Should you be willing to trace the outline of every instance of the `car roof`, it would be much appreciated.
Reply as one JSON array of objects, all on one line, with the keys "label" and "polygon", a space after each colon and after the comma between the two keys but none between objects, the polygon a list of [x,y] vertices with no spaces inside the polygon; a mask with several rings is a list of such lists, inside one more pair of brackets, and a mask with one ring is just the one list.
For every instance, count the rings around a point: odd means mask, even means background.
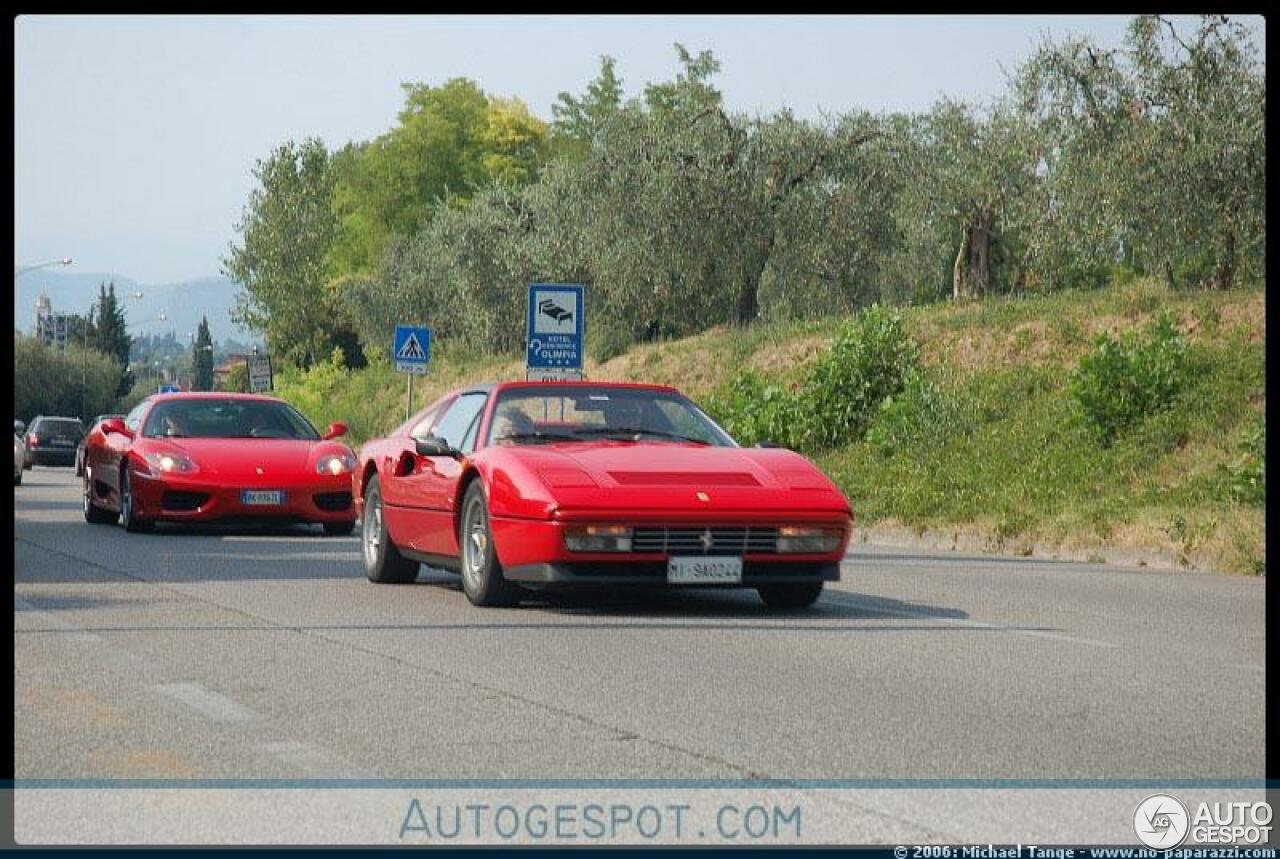
[{"label": "car roof", "polygon": [[255,401],[280,403],[285,401],[277,397],[267,395],[236,392],[172,392],[174,393],[155,394],[148,397],[153,403],[188,400],[204,400],[211,399],[226,400],[230,399],[235,400]]},{"label": "car roof", "polygon": [[79,417],[68,416],[46,415],[37,415],[32,420],[33,423],[39,420],[55,420],[81,422]]},{"label": "car roof", "polygon": [[600,380],[532,381],[512,380],[464,389],[459,392],[486,391],[495,390],[500,391],[520,389],[555,388],[598,388],[602,387],[631,390],[656,391],[671,393],[678,393],[677,389],[671,386],[658,384]]}]

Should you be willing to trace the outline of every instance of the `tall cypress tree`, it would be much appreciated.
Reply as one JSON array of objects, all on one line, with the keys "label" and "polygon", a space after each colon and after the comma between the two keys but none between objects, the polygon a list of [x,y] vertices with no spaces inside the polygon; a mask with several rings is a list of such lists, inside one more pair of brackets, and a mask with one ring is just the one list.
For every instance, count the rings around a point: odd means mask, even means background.
[{"label": "tall cypress tree", "polygon": [[193,348],[193,390],[200,391],[209,391],[213,389],[213,349],[211,336],[206,317],[202,317]]},{"label": "tall cypress tree", "polygon": [[113,282],[108,285],[101,285],[97,315],[96,338],[98,348],[110,355],[125,368],[117,392],[117,396],[123,396],[129,392],[134,382],[132,375],[128,370],[131,337],[127,332],[125,314],[116,297]]}]

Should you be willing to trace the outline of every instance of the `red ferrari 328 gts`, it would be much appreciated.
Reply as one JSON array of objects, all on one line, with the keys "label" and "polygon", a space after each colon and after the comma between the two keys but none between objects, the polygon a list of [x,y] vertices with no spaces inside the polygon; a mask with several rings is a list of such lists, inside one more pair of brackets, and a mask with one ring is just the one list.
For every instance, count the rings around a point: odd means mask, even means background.
[{"label": "red ferrari 328 gts", "polygon": [[741,448],[688,398],[667,386],[582,382],[515,382],[459,389],[427,407],[387,436],[362,446],[352,488],[363,523],[363,561],[368,579],[380,583],[413,582],[420,562],[460,572],[465,595],[476,605],[508,604],[519,598],[521,588],[597,583],[754,587],[769,606],[799,608],[814,603],[826,581],[837,580],[853,522],[848,502],[832,482],[802,456],[783,448]]},{"label": "red ferrari 328 gts", "polygon": [[111,418],[96,425],[85,441],[84,518],[90,523],[112,523],[119,517],[127,531],[146,530],[157,521],[192,522],[236,517],[269,518],[321,523],[328,534],[345,535],[353,531],[356,517],[351,495],[351,477],[356,461],[350,448],[332,439],[347,432],[344,424],[334,422],[323,436],[291,405],[272,397],[227,393],[180,393],[149,396],[123,419]]}]

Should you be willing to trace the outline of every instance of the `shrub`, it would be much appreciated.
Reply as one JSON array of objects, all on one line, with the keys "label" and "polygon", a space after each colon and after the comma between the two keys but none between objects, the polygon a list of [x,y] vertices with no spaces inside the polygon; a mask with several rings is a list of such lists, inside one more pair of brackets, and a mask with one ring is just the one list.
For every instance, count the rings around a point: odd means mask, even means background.
[{"label": "shrub", "polygon": [[949,375],[944,380],[916,369],[910,372],[905,380],[902,391],[885,399],[866,433],[866,442],[886,457],[902,450],[933,448],[945,443],[948,438],[967,435],[976,424],[973,404],[965,398],[963,389]]},{"label": "shrub", "polygon": [[1232,501],[1260,506],[1265,505],[1266,494],[1265,485],[1265,456],[1266,434],[1265,418],[1259,418],[1245,429],[1239,447],[1240,457],[1230,464],[1223,467],[1226,472],[1227,493]]},{"label": "shrub", "polygon": [[795,447],[798,442],[801,419],[797,397],[780,385],[766,384],[758,374],[748,370],[742,372],[729,383],[711,395],[708,401],[708,409],[720,424],[740,443],[749,445],[766,441],[786,447]]},{"label": "shrub", "polygon": [[1172,317],[1166,314],[1155,320],[1141,338],[1128,333],[1118,338],[1105,333],[1098,336],[1094,350],[1083,357],[1071,381],[1071,393],[1083,412],[1084,417],[1103,446],[1110,446],[1121,433],[1150,416],[1168,407],[1190,380],[1192,368],[1186,340],[1174,325]]},{"label": "shrub", "polygon": [[627,352],[634,345],[635,340],[628,329],[618,321],[607,319],[594,326],[587,341],[587,347],[590,357],[598,363],[602,363]]},{"label": "shrub", "polygon": [[918,347],[907,333],[901,314],[877,306],[873,306],[843,326],[830,350],[815,362],[800,397],[804,419],[801,446],[810,451],[823,450],[860,439],[884,400],[902,391],[909,374],[918,366]]}]

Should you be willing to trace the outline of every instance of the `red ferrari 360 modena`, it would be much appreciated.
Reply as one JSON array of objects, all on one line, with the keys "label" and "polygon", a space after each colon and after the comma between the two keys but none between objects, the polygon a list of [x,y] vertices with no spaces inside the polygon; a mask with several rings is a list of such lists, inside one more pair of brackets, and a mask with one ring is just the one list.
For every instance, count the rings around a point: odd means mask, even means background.
[{"label": "red ferrari 360 modena", "polygon": [[83,490],[84,517],[90,523],[111,523],[119,519],[128,531],[146,530],[157,521],[200,522],[226,518],[269,518],[322,524],[327,534],[346,535],[354,529],[356,515],[351,495],[351,477],[356,461],[349,447],[332,439],[347,432],[344,424],[334,422],[323,435],[289,404],[273,397],[227,393],[178,393],[149,396],[123,419],[111,418],[97,424],[86,439]]},{"label": "red ferrari 360 modena", "polygon": [[508,604],[518,599],[521,589],[592,583],[755,587],[767,605],[796,608],[810,605],[819,597],[825,581],[837,580],[853,522],[848,502],[830,480],[802,456],[783,448],[741,448],[697,406],[672,387],[586,382],[512,382],[461,389],[435,402],[385,437],[364,444],[351,487],[363,522],[362,549],[367,578],[382,584],[414,581],[420,562],[460,572],[465,595],[476,605]]}]

